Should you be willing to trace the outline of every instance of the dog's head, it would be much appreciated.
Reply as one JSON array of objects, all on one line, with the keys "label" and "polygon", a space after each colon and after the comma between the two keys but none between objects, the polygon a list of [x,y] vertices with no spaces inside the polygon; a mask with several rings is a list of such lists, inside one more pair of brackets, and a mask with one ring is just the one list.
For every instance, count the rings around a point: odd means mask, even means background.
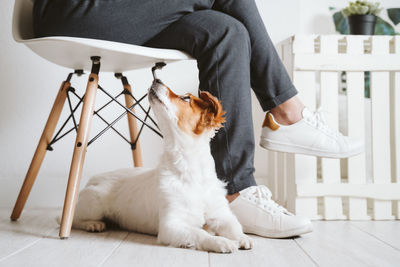
[{"label": "dog's head", "polygon": [[181,95],[177,95],[159,80],[155,79],[149,91],[149,99],[161,130],[164,134],[169,133],[183,133],[192,137],[197,137],[206,135],[211,137],[214,135],[215,131],[222,127],[225,120],[223,116],[225,113],[219,100],[206,91],[201,91],[199,97],[189,94]]}]

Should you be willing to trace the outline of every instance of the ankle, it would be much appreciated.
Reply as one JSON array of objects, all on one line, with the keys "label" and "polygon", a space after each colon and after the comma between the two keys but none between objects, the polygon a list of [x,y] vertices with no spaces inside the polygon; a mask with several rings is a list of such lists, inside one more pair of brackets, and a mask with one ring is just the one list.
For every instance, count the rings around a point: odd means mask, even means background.
[{"label": "ankle", "polygon": [[236,199],[236,198],[241,194],[237,192],[237,193],[232,194],[228,195],[226,195],[226,198],[229,202],[230,203]]},{"label": "ankle", "polygon": [[269,112],[273,115],[276,122],[282,125],[290,125],[295,123],[301,120],[302,119],[302,115],[301,112],[297,112],[277,110],[272,110]]},{"label": "ankle", "polygon": [[302,112],[304,108],[304,104],[301,101],[297,96],[294,96],[281,104],[275,107],[270,110],[271,113],[279,124],[286,125],[290,125],[295,123],[301,120],[302,118]]}]

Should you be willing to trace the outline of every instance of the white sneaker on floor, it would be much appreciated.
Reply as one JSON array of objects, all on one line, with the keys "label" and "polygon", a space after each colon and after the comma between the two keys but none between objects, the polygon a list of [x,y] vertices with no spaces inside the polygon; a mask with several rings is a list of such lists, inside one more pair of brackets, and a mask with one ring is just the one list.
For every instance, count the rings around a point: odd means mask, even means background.
[{"label": "white sneaker on floor", "polygon": [[356,155],[364,151],[364,145],[363,140],[342,135],[340,132],[331,128],[327,125],[321,111],[312,112],[305,107],[302,112],[303,119],[291,125],[281,125],[276,122],[272,114],[267,112],[263,125],[260,144],[264,148],[275,151],[310,155],[322,157],[337,158],[344,158]]},{"label": "white sneaker on floor", "polygon": [[240,191],[240,195],[235,200],[230,203],[230,208],[236,216],[241,224],[245,233],[254,234],[261,236],[273,238],[283,238],[301,235],[312,231],[313,228],[310,220],[304,217],[297,216],[289,212],[283,207],[279,205],[271,199],[271,192],[267,187],[263,185],[252,186]]}]

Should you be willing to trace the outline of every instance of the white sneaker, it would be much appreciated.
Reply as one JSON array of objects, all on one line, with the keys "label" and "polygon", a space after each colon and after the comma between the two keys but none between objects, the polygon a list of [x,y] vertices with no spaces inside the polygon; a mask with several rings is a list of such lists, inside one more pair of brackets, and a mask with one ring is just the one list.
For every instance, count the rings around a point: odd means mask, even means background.
[{"label": "white sneaker", "polygon": [[263,125],[260,143],[261,146],[267,149],[282,152],[297,153],[322,157],[337,158],[344,158],[356,155],[364,151],[364,147],[363,140],[342,135],[340,132],[331,128],[327,125],[321,112],[317,111],[313,113],[305,107],[302,112],[303,119],[291,125],[281,125],[276,122],[272,114],[267,112]]},{"label": "white sneaker", "polygon": [[266,237],[275,238],[283,238],[301,235],[312,231],[313,228],[310,220],[304,217],[297,216],[289,212],[283,207],[279,205],[271,199],[271,192],[267,187],[263,185],[252,186],[240,191],[240,195],[235,200],[230,203],[230,208],[236,216],[241,224],[245,233],[254,234]]}]

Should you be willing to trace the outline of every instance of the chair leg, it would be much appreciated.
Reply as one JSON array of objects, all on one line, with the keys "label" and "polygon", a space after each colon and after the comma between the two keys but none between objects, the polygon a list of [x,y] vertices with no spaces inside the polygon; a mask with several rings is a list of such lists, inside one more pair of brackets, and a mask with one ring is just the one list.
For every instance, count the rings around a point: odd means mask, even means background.
[{"label": "chair leg", "polygon": [[34,183],[39,171],[47,150],[47,147],[50,142],[61,114],[66,98],[67,94],[67,90],[70,86],[70,81],[64,81],[61,86],[59,90],[48,118],[47,122],[43,131],[38,145],[35,152],[28,170],[24,181],[15,204],[10,218],[14,221],[19,218]]},{"label": "chair leg", "polygon": [[[136,139],[138,135],[138,130],[136,118],[131,114],[127,114],[129,128],[130,136],[131,143],[133,143]],[[132,148],[132,153],[134,165],[136,167],[141,167],[143,166],[141,150],[140,142],[138,141],[137,140],[136,146]],[[131,107],[134,103],[133,99],[129,94],[125,94],[125,99],[126,107]],[[123,81],[124,90],[125,90],[129,91],[132,95],[132,90],[130,85],[125,78]],[[134,112],[134,109],[132,109],[132,112]]]},{"label": "chair leg", "polygon": [[72,159],[64,204],[61,222],[59,235],[61,239],[68,238],[70,234],[75,207],[78,194],[80,181],[88,142],[92,119],[93,118],[96,93],[98,86],[98,74],[100,66],[100,59],[96,57],[92,58],[93,62],[92,72],[89,77],[85,95],[84,97],[82,110]]}]

